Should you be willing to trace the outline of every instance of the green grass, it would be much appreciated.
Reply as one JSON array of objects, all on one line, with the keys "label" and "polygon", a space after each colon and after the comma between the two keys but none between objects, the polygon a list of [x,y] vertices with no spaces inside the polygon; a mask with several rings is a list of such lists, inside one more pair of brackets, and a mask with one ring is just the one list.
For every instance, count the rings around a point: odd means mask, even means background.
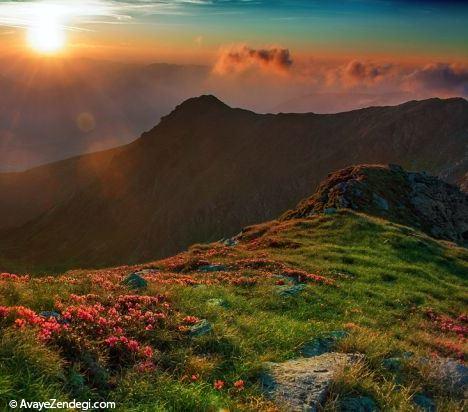
[{"label": "green grass", "polygon": [[[424,309],[432,308],[439,313],[454,317],[467,310],[468,251],[446,242],[439,242],[409,228],[344,210],[334,215],[284,222],[272,222],[247,230],[255,241],[255,231],[264,232],[257,240],[272,238],[282,240],[281,247],[251,247],[247,241],[232,249],[237,256],[212,258],[213,262],[228,263],[236,259],[262,256],[285,263],[289,266],[335,279],[336,286],[310,284],[297,296],[285,298],[278,296],[278,287],[271,282],[250,286],[214,285],[190,286],[150,284],[148,294],[167,293],[177,311],[209,320],[213,325],[213,333],[174,345],[158,355],[158,369],[149,375],[123,369],[114,379],[114,386],[100,395],[84,384],[74,385],[69,382],[79,380],[61,358],[60,353],[40,345],[9,327],[4,329],[0,349],[0,403],[19,397],[41,398],[54,397],[65,399],[78,395],[96,396],[117,402],[120,410],[137,411],[276,410],[262,395],[257,380],[266,361],[278,362],[297,357],[303,343],[330,331],[347,329],[351,334],[339,343],[339,350],[365,353],[365,362],[345,371],[335,384],[326,406],[327,411],[336,409],[343,395],[369,395],[385,410],[416,410],[411,399],[415,393],[422,391],[432,396],[443,410],[462,410],[461,398],[427,379],[411,360],[403,361],[403,370],[395,374],[382,367],[383,359],[410,351],[423,357],[437,350],[441,341],[451,343],[459,341],[455,335],[438,331],[431,327],[424,315]],[[99,286],[86,282],[75,284],[59,284],[53,289],[46,284],[0,282],[0,305],[24,305],[38,311],[52,309],[56,297],[70,294],[101,293]],[[246,390],[239,392],[229,388],[219,391],[212,387],[217,378],[230,384],[239,379],[246,381]],[[197,245],[187,253],[195,257],[213,246]],[[208,303],[213,298],[223,299],[224,306],[215,306]],[[200,379],[192,384],[184,377],[199,373]],[[17,378],[16,370],[28,372]]]}]

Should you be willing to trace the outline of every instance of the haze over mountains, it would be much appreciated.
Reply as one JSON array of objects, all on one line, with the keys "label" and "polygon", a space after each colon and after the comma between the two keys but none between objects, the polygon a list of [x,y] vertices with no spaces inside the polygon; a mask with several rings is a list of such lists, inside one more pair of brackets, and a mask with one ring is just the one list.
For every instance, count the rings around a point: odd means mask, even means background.
[{"label": "haze over mountains", "polygon": [[263,72],[258,68],[252,68],[239,73],[230,71],[235,69],[229,66],[220,74],[218,65],[167,64],[163,63],[149,64],[124,63],[84,59],[50,59],[0,59],[0,171],[18,171],[72,156],[118,146],[132,141],[144,131],[152,127],[175,106],[187,98],[206,93],[215,94],[230,104],[263,113],[270,112],[300,112],[333,113],[376,105],[391,105],[422,97],[419,93],[390,88],[391,92],[378,85],[373,88],[331,87],[318,90],[313,80],[319,75],[304,75],[293,72],[283,74]]},{"label": "haze over mountains", "polygon": [[366,163],[397,163],[410,170],[423,170],[452,182],[462,182],[467,169],[468,102],[461,98],[412,101],[395,107],[375,107],[338,114],[295,114],[261,115],[245,110],[231,108],[212,96],[201,96],[184,102],[154,128],[129,145],[44,166],[22,173],[0,175],[1,256],[7,261],[17,261],[46,267],[107,265],[136,262],[169,255],[194,243],[214,240],[237,233],[243,226],[274,218],[311,193],[328,173],[353,164]]}]

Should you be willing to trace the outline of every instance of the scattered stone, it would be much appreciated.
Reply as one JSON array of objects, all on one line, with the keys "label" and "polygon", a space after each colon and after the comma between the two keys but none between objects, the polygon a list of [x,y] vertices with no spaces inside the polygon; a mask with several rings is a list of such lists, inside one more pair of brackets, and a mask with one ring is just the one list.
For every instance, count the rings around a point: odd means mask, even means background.
[{"label": "scattered stone", "polygon": [[301,355],[307,357],[311,357],[318,356],[333,350],[337,342],[341,339],[345,338],[349,333],[345,331],[333,331],[321,337],[316,338],[304,344],[303,348],[301,350]]},{"label": "scattered stone", "polygon": [[212,324],[205,319],[202,319],[201,321],[189,328],[189,332],[190,336],[195,337],[197,337],[205,335],[212,331]]},{"label": "scattered stone", "polygon": [[291,412],[317,411],[325,400],[331,383],[338,373],[347,366],[362,359],[362,355],[358,354],[330,353],[310,358],[303,358],[280,363],[271,363],[267,365],[268,370],[262,377],[262,386],[267,395],[279,405]]},{"label": "scattered stone", "polygon": [[290,286],[286,285],[283,285],[277,286],[278,290],[278,294],[283,297],[289,297],[298,295],[298,294],[306,288],[306,284],[297,284],[295,285]]},{"label": "scattered stone", "polygon": [[374,412],[379,410],[376,403],[372,398],[365,396],[359,396],[357,397],[352,397],[346,398],[341,401],[340,409],[344,412]]},{"label": "scattered stone", "polygon": [[53,318],[58,319],[61,317],[59,313],[54,311],[43,311],[39,313],[40,316],[46,318]]},{"label": "scattered stone", "polygon": [[227,266],[223,265],[211,264],[207,265],[204,265],[199,267],[197,270],[203,272],[213,272],[224,271],[228,270]]},{"label": "scattered stone", "polygon": [[434,401],[429,397],[421,393],[414,395],[413,400],[414,403],[418,406],[425,412],[436,412],[436,405]]},{"label": "scattered stone", "polygon": [[238,245],[239,241],[237,239],[233,238],[229,238],[229,239],[224,240],[223,244],[229,247],[233,247],[237,245]]},{"label": "scattered stone", "polygon": [[207,305],[212,306],[216,306],[225,308],[229,306],[228,305],[226,301],[222,299],[218,298],[212,298],[207,301]]},{"label": "scattered stone", "polygon": [[148,282],[143,278],[136,272],[135,272],[126,277],[121,283],[121,284],[129,287],[132,289],[144,289],[148,286]]}]

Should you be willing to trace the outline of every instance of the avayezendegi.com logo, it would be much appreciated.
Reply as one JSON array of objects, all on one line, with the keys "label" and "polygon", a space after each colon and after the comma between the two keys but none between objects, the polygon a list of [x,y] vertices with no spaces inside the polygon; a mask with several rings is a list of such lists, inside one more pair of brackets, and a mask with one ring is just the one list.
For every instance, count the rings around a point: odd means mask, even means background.
[{"label": "avayezendegi.com logo", "polygon": [[91,401],[93,400],[83,401],[74,400],[68,401],[59,401],[56,399],[50,399],[47,401],[30,401],[23,399],[19,400],[9,400],[9,407],[12,409],[35,410],[40,411],[52,409],[72,409],[84,411],[99,409],[114,409],[116,406],[115,402],[103,401]]}]

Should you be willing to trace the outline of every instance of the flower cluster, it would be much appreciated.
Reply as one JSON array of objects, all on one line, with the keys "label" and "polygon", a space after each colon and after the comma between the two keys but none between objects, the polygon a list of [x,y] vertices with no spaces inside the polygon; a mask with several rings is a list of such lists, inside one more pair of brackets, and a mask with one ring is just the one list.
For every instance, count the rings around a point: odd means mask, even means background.
[{"label": "flower cluster", "polygon": [[0,281],[10,281],[18,283],[25,283],[29,281],[30,279],[29,275],[19,275],[8,273],[0,273]]},{"label": "flower cluster", "polygon": [[[172,308],[164,295],[152,296],[126,295],[102,297],[93,294],[77,295],[72,294],[64,301],[58,300],[54,306],[57,311],[38,313],[24,306],[0,307],[0,324],[9,325],[22,329],[29,327],[35,330],[38,340],[60,348],[71,356],[78,358],[81,352],[95,353],[97,358],[108,359],[110,366],[120,367],[126,364],[136,364],[138,371],[152,371],[155,367],[153,360],[160,330],[174,334],[175,338],[181,337],[178,328],[180,323],[179,316]],[[192,324],[198,319],[188,315],[181,322]]]},{"label": "flower cluster", "polygon": [[456,334],[460,337],[466,338],[468,335],[468,317],[466,314],[462,314],[455,318],[452,318],[446,315],[438,314],[432,309],[427,309],[425,313],[426,317],[432,322],[433,326],[441,331],[446,332],[451,332]]}]

